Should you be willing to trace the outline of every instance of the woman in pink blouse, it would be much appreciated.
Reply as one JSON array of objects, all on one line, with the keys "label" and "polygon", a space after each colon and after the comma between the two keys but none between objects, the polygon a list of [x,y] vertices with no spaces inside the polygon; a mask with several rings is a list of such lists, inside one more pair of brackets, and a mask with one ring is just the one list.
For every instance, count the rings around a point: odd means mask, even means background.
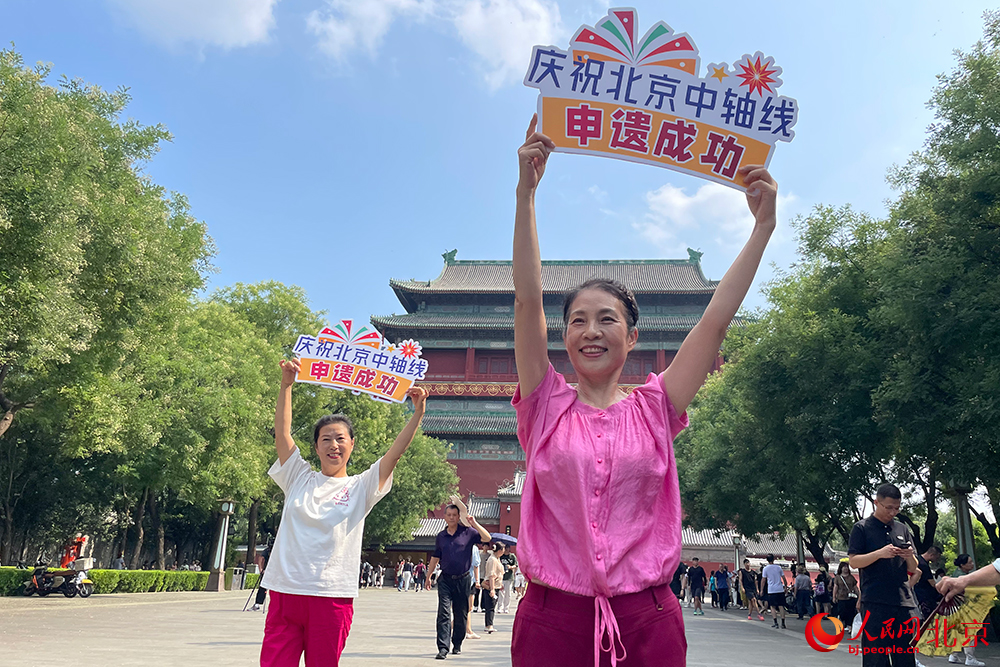
[{"label": "woman in pink blouse", "polygon": [[517,413],[519,440],[526,453],[527,473],[523,495],[519,550],[522,569],[531,584],[516,613],[511,651],[513,667],[560,664],[585,665],[685,665],[686,643],[680,608],[668,585],[679,561],[681,546],[681,506],[672,441],[687,424],[686,408],[713,367],[728,326],[747,293],[775,224],[776,183],[764,167],[756,165],[739,169],[748,188],[747,203],[757,222],[749,240],[719,285],[699,323],[690,332],[668,369],[627,395],[618,384],[628,353],[636,346],[638,310],[632,291],[613,281],[591,280],[565,295],[563,341],[579,382],[571,388],[550,364],[534,203],[535,193],[554,143],[536,130],[537,117],[532,120],[519,152],[519,176],[513,250],[513,275],[515,286],[515,351],[519,385],[513,400]]}]

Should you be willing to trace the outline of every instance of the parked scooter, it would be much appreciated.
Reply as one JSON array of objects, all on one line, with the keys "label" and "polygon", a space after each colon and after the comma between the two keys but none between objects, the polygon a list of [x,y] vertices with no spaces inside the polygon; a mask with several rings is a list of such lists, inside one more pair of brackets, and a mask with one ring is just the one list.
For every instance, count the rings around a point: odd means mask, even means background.
[{"label": "parked scooter", "polygon": [[86,570],[63,569],[49,570],[46,564],[40,563],[35,566],[31,579],[26,582],[22,593],[26,597],[36,593],[42,598],[52,593],[61,593],[69,599],[79,594],[83,599],[89,597],[93,592],[93,583],[90,579]]}]

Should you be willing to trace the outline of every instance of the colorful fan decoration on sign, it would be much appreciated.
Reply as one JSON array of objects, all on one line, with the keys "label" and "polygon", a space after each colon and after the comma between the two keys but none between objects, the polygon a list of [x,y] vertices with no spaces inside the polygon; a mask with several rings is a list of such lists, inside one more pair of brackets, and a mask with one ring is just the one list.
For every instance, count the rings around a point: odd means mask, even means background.
[{"label": "colorful fan decoration on sign", "polygon": [[424,378],[427,370],[427,362],[420,358],[421,346],[416,341],[408,340],[389,345],[378,331],[367,326],[355,328],[352,320],[341,320],[337,325],[323,328],[316,336],[299,336],[293,351],[300,361],[300,372],[295,381],[325,386],[339,390],[347,389],[356,394],[365,393],[377,400],[400,403],[405,401],[406,392],[416,381]]},{"label": "colorful fan decoration on sign", "polygon": [[538,89],[539,130],[553,138],[557,151],[605,156],[668,168],[744,190],[738,168],[745,164],[769,165],[776,143],[792,141],[799,108],[795,100],[778,94],[782,69],[761,52],[746,54],[732,64],[711,62],[702,78],[700,53],[690,35],[675,32],[666,22],[655,23],[639,37],[638,15],[634,8],[614,8],[594,26],[581,26],[570,40],[569,51],[553,46],[534,46],[524,84]]},{"label": "colorful fan decoration on sign", "polygon": [[674,34],[670,26],[663,22],[656,23],[640,38],[636,47],[636,33],[637,17],[635,9],[612,9],[604,20],[594,27],[582,26],[570,41],[575,57],[627,63],[638,66],[661,66],[674,68],[693,75],[698,72],[699,60],[697,49],[687,34]]}]

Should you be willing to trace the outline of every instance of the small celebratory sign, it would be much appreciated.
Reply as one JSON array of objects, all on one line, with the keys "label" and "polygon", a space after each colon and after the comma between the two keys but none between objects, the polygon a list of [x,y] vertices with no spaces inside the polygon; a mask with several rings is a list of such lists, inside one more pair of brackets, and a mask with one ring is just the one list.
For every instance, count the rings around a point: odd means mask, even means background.
[{"label": "small celebratory sign", "polygon": [[324,328],[315,336],[300,335],[293,351],[300,360],[300,372],[295,381],[320,385],[340,390],[347,389],[356,394],[365,393],[378,400],[399,403],[404,402],[407,390],[418,380],[424,379],[428,363],[420,358],[421,346],[411,339],[397,344],[389,344],[377,330],[365,326],[355,328],[352,320],[343,320],[335,326]]},{"label": "small celebratory sign", "polygon": [[745,190],[738,169],[742,164],[769,164],[777,141],[792,141],[799,107],[794,99],[779,95],[781,68],[760,52],[744,56],[733,64],[711,63],[700,77],[700,55],[692,39],[661,21],[639,36],[636,9],[615,7],[594,27],[584,25],[573,35],[568,51],[554,46],[534,46],[524,84],[538,89],[538,128],[554,140],[556,151],[605,156],[664,167]]}]

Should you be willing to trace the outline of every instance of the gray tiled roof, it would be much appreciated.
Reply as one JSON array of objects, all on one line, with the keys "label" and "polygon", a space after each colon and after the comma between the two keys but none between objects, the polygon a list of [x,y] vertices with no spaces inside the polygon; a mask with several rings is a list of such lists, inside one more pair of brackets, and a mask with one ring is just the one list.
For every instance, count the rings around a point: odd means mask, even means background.
[{"label": "gray tiled roof", "polygon": [[433,537],[446,528],[446,523],[445,519],[429,518],[420,519],[420,525],[412,534],[414,538],[423,537]]},{"label": "gray tiled roof", "polygon": [[[787,557],[795,557],[797,552],[795,533],[789,533],[776,538],[772,535],[765,535],[761,534],[743,537],[743,541],[740,548],[742,553],[761,557],[771,552],[778,558]],[[740,533],[730,530],[719,531],[711,530],[697,530],[686,527],[682,531],[682,544],[686,547],[720,547],[733,548],[733,537]],[[828,545],[825,550],[828,559],[834,557],[834,552]]]},{"label": "gray tiled roof", "polygon": [[483,498],[473,497],[469,499],[468,508],[470,514],[480,520],[499,520],[500,516],[500,507],[498,498]]},{"label": "gray tiled roof", "polygon": [[[578,261],[542,261],[542,284],[545,292],[561,293],[593,278],[607,278],[617,280],[637,293],[712,293],[718,283],[706,279],[697,263],[686,260],[582,260]],[[486,261],[474,260],[449,262],[437,279],[429,281],[401,280],[391,279],[390,284],[394,289],[417,293],[458,292],[513,293],[512,261]]]},{"label": "gray tiled roof", "polygon": [[[402,315],[371,316],[371,323],[381,331],[394,328],[403,328],[407,330],[433,329],[462,330],[494,330],[513,331],[514,323],[514,315],[492,314],[453,314],[419,312]],[[701,318],[700,314],[657,315],[640,315],[637,326],[640,331],[666,331],[689,332]],[[561,316],[546,316],[547,326],[550,331],[562,331],[563,324]],[[733,322],[733,326],[741,326],[745,323],[742,318],[736,317]]]},{"label": "gray tiled roof", "polygon": [[462,414],[448,413],[426,413],[423,418],[422,425],[424,432],[431,435],[440,434],[465,434],[516,435],[516,415],[512,411],[503,413],[466,413]]}]

